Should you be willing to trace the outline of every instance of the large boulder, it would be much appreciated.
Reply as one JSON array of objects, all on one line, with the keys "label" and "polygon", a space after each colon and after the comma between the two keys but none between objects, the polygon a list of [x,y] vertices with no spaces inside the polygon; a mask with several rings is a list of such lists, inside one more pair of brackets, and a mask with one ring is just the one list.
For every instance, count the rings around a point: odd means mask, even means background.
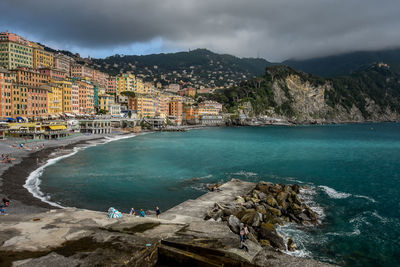
[{"label": "large boulder", "polygon": [[272,183],[262,181],[257,184],[256,189],[257,190],[266,194],[269,194],[270,192],[270,188],[274,186],[274,184]]},{"label": "large boulder", "polygon": [[270,213],[277,217],[280,217],[282,214],[280,210],[275,208],[270,207],[268,210]]},{"label": "large boulder", "polygon": [[292,184],[292,189],[295,193],[299,194],[300,192],[300,186],[298,184],[294,184],[293,186]]},{"label": "large boulder", "polygon": [[260,205],[256,206],[256,211],[264,215],[268,212],[267,211],[266,209],[263,205]]},{"label": "large boulder", "polygon": [[239,234],[240,228],[240,221],[236,216],[232,215],[230,215],[228,221],[228,225],[229,227],[232,231],[233,232],[237,234]]},{"label": "large boulder", "polygon": [[241,196],[237,196],[235,200],[235,201],[237,204],[241,204],[245,203],[245,201]]},{"label": "large boulder", "polygon": [[293,240],[294,239],[289,238],[287,243],[287,247],[289,251],[293,251],[297,250],[298,247],[297,246]]},{"label": "large boulder", "polygon": [[289,193],[283,191],[283,192],[278,193],[277,197],[276,198],[277,201],[279,205],[282,205],[283,202],[287,202],[286,201],[289,195]]},{"label": "large boulder", "polygon": [[278,204],[275,198],[271,196],[270,195],[267,199],[267,201],[266,201],[269,206],[274,207],[278,207]]},{"label": "large boulder", "polygon": [[257,212],[253,209],[249,210],[248,209],[241,219],[241,223],[242,222],[248,225],[252,225],[255,217],[257,216],[257,217],[259,216]]},{"label": "large boulder", "polygon": [[272,246],[281,250],[285,250],[286,249],[284,241],[282,237],[276,232],[275,228],[272,224],[264,223],[261,226],[259,231],[260,239],[264,239],[269,241]]}]

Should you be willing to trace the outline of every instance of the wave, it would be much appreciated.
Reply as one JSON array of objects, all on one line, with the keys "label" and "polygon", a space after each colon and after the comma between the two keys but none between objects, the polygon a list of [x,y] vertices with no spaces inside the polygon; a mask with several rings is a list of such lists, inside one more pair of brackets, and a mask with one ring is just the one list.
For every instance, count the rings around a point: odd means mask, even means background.
[{"label": "wave", "polygon": [[[55,158],[48,159],[46,163],[30,173],[23,187],[27,189],[34,197],[40,199],[41,201],[51,205],[52,206],[60,208],[67,208],[57,203],[51,201],[49,195],[44,193],[40,190],[40,186],[41,182],[40,178],[44,171],[46,167],[50,166],[65,158],[71,157],[80,151],[90,147],[96,146],[101,144],[105,144],[114,141],[130,138],[137,136],[135,133],[131,135],[127,135],[112,137],[105,136],[105,137],[101,142],[97,141],[89,142],[86,146],[76,147],[73,148],[71,153],[64,154]],[[55,156],[59,153],[56,152],[52,152],[49,157]]]},{"label": "wave", "polygon": [[327,195],[331,198],[336,199],[342,199],[347,198],[351,196],[351,194],[347,193],[339,192],[334,189],[327,186],[319,186],[319,188],[323,189]]},{"label": "wave", "polygon": [[248,177],[253,177],[259,175],[256,173],[252,172],[248,172],[241,170],[243,171],[236,172],[231,174],[236,175],[242,175]]},{"label": "wave", "polygon": [[319,186],[319,188],[323,189],[323,190],[330,198],[337,199],[344,199],[349,197],[362,198],[371,201],[372,203],[376,203],[377,201],[374,199],[370,197],[362,195],[353,195],[349,193],[339,192],[334,189],[327,186]]},{"label": "wave", "polygon": [[317,191],[315,187],[316,186],[311,186],[309,184],[307,188],[302,188],[301,187],[299,196],[302,201],[313,211],[317,213],[320,220],[324,219],[326,216],[324,212],[324,208],[321,206],[314,200],[316,195],[317,195]]}]

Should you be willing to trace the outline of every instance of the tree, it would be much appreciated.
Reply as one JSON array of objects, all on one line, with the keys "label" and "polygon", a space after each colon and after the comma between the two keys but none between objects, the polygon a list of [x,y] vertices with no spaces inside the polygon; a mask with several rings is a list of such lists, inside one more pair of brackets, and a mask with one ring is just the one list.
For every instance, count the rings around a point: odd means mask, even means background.
[{"label": "tree", "polygon": [[135,98],[135,96],[136,96],[134,92],[130,91],[123,91],[125,92],[121,92],[121,95],[127,96],[128,97]]},{"label": "tree", "polygon": [[132,117],[132,113],[129,109],[128,113],[128,117],[131,118]]}]

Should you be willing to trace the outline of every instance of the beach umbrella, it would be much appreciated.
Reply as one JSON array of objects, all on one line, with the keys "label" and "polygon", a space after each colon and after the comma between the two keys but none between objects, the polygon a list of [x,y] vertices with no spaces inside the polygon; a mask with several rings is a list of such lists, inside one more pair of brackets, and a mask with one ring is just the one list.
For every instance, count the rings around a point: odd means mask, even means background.
[{"label": "beach umbrella", "polygon": [[20,117],[16,117],[17,120],[20,121],[25,121],[24,118]]}]

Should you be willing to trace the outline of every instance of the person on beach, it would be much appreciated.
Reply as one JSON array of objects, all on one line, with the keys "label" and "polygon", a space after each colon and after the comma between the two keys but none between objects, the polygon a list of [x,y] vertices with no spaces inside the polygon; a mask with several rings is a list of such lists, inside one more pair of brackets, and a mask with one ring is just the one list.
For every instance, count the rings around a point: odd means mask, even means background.
[{"label": "person on beach", "polygon": [[161,212],[159,207],[157,205],[156,207],[156,213],[158,220],[160,217]]},{"label": "person on beach", "polygon": [[245,239],[246,241],[245,235],[245,231],[243,226],[241,226],[239,234],[240,236],[240,247],[238,248],[243,249],[247,252],[249,251],[247,246],[245,244]]},{"label": "person on beach", "polygon": [[6,212],[5,208],[3,207],[1,207],[0,211],[0,215],[7,215]]},{"label": "person on beach", "polygon": [[146,214],[144,210],[142,208],[140,211],[140,217],[146,217]]},{"label": "person on beach", "polygon": [[136,212],[134,208],[131,208],[130,213],[128,214],[132,215],[136,215]]},{"label": "person on beach", "polygon": [[6,197],[2,197],[4,198],[2,200],[5,207],[8,207],[9,205],[10,200]]}]

